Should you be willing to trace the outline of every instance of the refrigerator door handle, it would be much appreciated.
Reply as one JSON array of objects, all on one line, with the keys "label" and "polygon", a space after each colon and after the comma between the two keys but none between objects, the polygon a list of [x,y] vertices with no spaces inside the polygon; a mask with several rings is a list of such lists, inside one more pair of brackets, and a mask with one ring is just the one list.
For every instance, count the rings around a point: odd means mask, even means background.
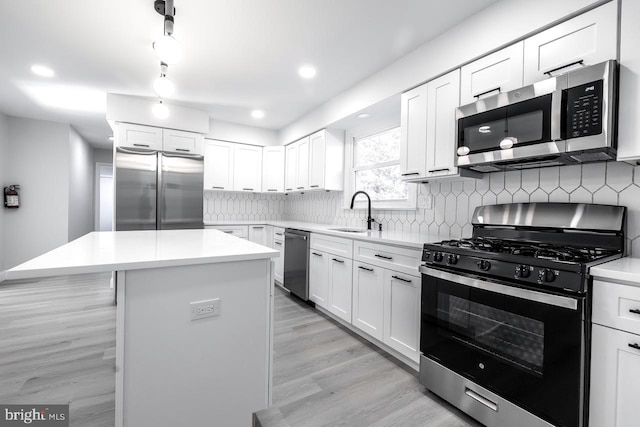
[{"label": "refrigerator door handle", "polygon": [[149,149],[136,149],[117,147],[116,151],[121,152],[122,152],[130,154],[143,155],[154,155],[157,153],[155,150]]},{"label": "refrigerator door handle", "polygon": [[168,157],[183,158],[187,158],[197,160],[204,160],[204,156],[203,155],[193,154],[184,153],[178,154],[174,153],[162,152],[162,156]]}]

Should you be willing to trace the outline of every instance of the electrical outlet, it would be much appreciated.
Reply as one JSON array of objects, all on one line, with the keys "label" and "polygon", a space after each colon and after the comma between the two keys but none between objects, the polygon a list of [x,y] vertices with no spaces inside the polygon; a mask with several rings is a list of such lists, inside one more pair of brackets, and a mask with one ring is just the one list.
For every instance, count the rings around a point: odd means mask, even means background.
[{"label": "electrical outlet", "polygon": [[214,299],[190,302],[191,320],[196,320],[209,317],[218,316],[220,315],[220,301],[219,297]]}]

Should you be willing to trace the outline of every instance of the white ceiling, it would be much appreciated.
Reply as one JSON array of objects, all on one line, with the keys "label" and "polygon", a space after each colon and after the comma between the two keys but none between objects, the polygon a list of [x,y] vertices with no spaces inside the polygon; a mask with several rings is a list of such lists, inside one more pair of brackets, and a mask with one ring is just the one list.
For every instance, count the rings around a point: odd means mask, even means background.
[{"label": "white ceiling", "polygon": [[[183,61],[170,67],[167,76],[176,84],[176,94],[168,101],[208,111],[210,118],[278,130],[497,0],[175,0],[175,36],[183,47]],[[106,146],[110,131],[103,111],[74,111],[40,105],[27,94],[27,88],[40,87],[60,88],[66,99],[75,87],[84,92],[115,93],[153,98],[152,80],[159,75],[160,67],[150,44],[163,32],[163,18],[153,10],[153,0],[20,0],[4,6],[0,39],[0,112],[8,115],[69,123],[93,145]],[[30,66],[37,63],[47,65],[55,70],[56,76],[48,79],[32,75]],[[301,80],[296,71],[304,63],[314,64],[319,72],[313,80]],[[262,120],[251,119],[250,111],[261,108],[267,114]]]}]

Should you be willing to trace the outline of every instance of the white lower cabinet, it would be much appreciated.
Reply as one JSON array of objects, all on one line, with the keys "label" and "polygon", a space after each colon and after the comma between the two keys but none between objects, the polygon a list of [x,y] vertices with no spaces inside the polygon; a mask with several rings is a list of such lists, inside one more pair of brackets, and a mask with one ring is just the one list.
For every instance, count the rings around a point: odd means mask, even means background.
[{"label": "white lower cabinet", "polygon": [[589,427],[628,427],[637,426],[640,419],[640,406],[637,401],[640,394],[640,286],[601,281],[596,279],[593,284],[593,305],[590,380]]},{"label": "white lower cabinet", "polygon": [[594,427],[637,427],[640,419],[640,407],[638,400],[640,393],[640,336],[595,324],[592,330],[591,387],[589,426]]},{"label": "white lower cabinet", "polygon": [[383,294],[385,273],[385,269],[371,265],[355,261],[353,271],[353,285],[352,324],[373,337],[381,341],[383,340],[383,321],[384,323]]},{"label": "white lower cabinet", "polygon": [[328,309],[328,289],[329,285],[328,274],[328,263],[330,254],[312,249],[310,252],[309,267],[309,299],[318,306]]},{"label": "white lower cabinet", "polygon": [[284,264],[285,248],[284,233],[284,229],[279,227],[273,227],[272,233],[272,248],[277,250],[280,252],[280,256],[275,259],[275,266],[274,277],[275,281],[280,284],[284,284]]},{"label": "white lower cabinet", "polygon": [[347,258],[333,255],[330,255],[328,262],[328,305],[327,309],[334,314],[347,322],[351,323],[352,305],[352,269],[353,261]]},{"label": "white lower cabinet", "polygon": [[384,329],[383,342],[392,348],[416,362],[419,360],[419,340],[421,281],[420,277],[397,272],[390,270],[385,270],[384,283]]},{"label": "white lower cabinet", "polygon": [[248,228],[248,240],[261,245],[266,246],[268,245],[268,235],[269,227],[265,225],[250,225]]}]

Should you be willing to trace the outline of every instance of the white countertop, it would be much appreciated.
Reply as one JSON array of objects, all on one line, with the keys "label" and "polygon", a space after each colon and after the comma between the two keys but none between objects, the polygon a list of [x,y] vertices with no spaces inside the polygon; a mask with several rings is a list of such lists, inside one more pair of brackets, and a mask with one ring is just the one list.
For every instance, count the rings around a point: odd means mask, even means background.
[{"label": "white countertop", "polygon": [[640,286],[640,258],[635,258],[625,257],[593,267],[589,271],[590,275],[596,278],[621,282],[631,285]]},{"label": "white countertop", "polygon": [[273,258],[279,256],[279,251],[258,244],[234,237],[213,229],[198,229],[196,230],[164,230],[101,232],[92,232],[53,250],[4,272],[5,280],[64,275],[164,267]]},{"label": "white countertop", "polygon": [[390,231],[365,231],[361,233],[345,232],[335,231],[330,229],[337,228],[358,228],[341,225],[322,224],[307,222],[284,221],[272,220],[231,220],[229,221],[206,221],[205,226],[247,225],[268,225],[286,228],[293,228],[318,233],[357,240],[368,241],[374,243],[389,244],[422,249],[425,243],[442,241],[444,238],[436,236],[414,232]]}]

